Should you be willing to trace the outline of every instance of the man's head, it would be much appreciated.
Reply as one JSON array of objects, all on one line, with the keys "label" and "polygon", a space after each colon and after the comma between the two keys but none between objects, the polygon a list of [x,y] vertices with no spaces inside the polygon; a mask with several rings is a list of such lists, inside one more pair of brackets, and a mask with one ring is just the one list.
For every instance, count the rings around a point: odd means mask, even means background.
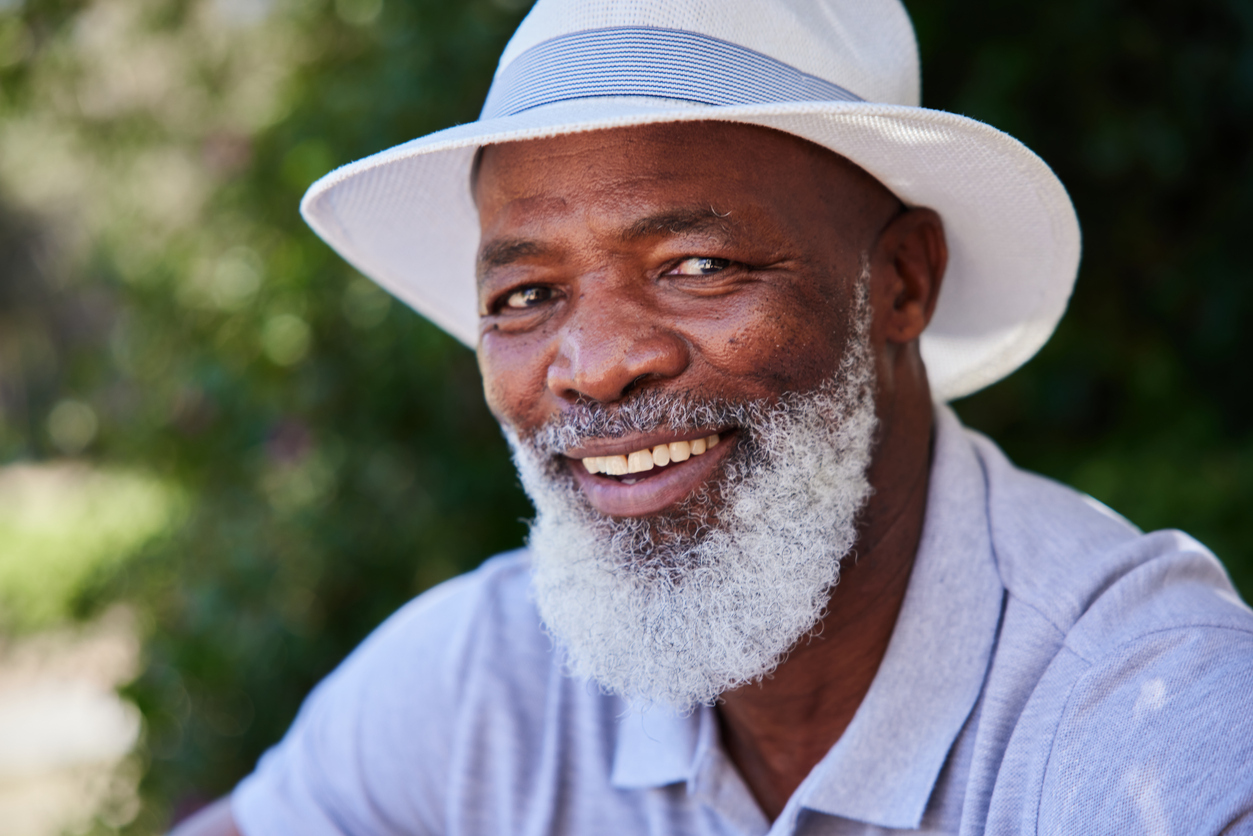
[{"label": "man's head", "polygon": [[[549,554],[580,552],[594,582],[571,609],[579,578],[545,570],[571,564],[539,562],[540,609],[576,653],[586,671],[641,670],[667,646],[686,648],[703,620],[667,620],[675,612],[698,612],[715,585],[730,599],[789,585],[764,575],[735,594],[727,584],[698,582],[689,566],[719,565],[723,579],[749,579],[755,570],[729,556],[736,547],[770,568],[823,565],[782,599],[754,599],[756,608],[804,611],[790,626],[765,620],[740,635],[758,661],[709,666],[704,685],[643,686],[655,676],[600,677],[620,690],[661,695],[680,703],[761,673],[814,621],[850,542],[867,555],[884,536],[901,540],[887,550],[908,561],[922,520],[932,399],[943,401],[971,393],[1009,374],[1044,345],[1065,308],[1078,259],[1079,231],[1069,198],[1048,167],[1014,139],[970,118],[920,108],[917,50],[909,18],[899,0],[643,0],[537,0],[501,58],[480,120],[404,144],[336,171],[312,186],[301,205],[306,220],[359,268],[478,352],[489,404],[515,442],[519,464],[541,512],[531,541]],[[794,496],[826,478],[840,484],[831,508],[804,505]],[[612,599],[598,625],[575,612]],[[647,636],[653,649],[633,656],[632,636]],[[630,584],[651,575],[651,590],[632,597]],[[625,611],[640,629],[614,631]],[[845,572],[844,590],[868,575]],[[474,195],[465,184],[479,159]]]},{"label": "man's head", "polygon": [[[722,123],[693,123],[620,129],[487,148],[474,187],[482,225],[479,265],[480,361],[489,404],[510,435],[521,472],[540,513],[532,536],[541,613],[570,650],[572,667],[627,695],[687,706],[768,672],[821,615],[841,561],[856,541],[858,513],[873,491],[890,504],[896,491],[887,445],[904,425],[925,434],[930,397],[916,342],[934,307],[947,256],[936,213],[906,208],[876,180],[838,155],[795,137],[757,127]],[[717,435],[718,443],[700,454],[686,445]]]}]

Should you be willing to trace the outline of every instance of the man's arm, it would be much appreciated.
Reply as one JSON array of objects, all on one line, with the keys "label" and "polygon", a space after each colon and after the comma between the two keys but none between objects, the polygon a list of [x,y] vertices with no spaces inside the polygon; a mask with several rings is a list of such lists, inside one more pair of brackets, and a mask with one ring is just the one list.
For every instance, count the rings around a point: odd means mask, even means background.
[{"label": "man's arm", "polygon": [[229,805],[229,797],[224,797],[179,824],[168,836],[242,836],[235,824]]}]

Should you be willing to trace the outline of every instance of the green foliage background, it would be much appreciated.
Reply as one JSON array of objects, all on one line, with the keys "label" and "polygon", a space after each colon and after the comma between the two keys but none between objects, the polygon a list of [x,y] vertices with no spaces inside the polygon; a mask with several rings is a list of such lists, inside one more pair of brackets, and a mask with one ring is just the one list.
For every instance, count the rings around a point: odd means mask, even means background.
[{"label": "green foliage background", "polygon": [[[358,277],[301,224],[296,207],[305,187],[330,168],[432,130],[475,118],[499,53],[527,3],[495,0],[0,0],[0,464],[79,454],[93,463],[145,472],[177,490],[182,510],[163,534],[83,580],[73,600],[79,616],[121,599],[138,609],[145,632],[145,670],[127,691],[145,713],[143,799],[133,832],[160,832],[178,812],[229,789],[286,727],[307,690],[385,616],[414,594],[521,540],[528,511],[482,397],[472,354]],[[980,118],[1022,139],[1056,169],[1075,200],[1085,235],[1084,260],[1071,311],[1043,353],[1016,376],[956,405],[966,421],[995,437],[1018,462],[1091,492],[1144,528],[1183,527],[1216,549],[1248,596],[1253,579],[1253,395],[1247,370],[1253,297],[1243,236],[1253,207],[1253,5],[1235,0],[1062,0],[1052,3],[910,0],[923,54],[924,104]],[[52,413],[66,402],[90,407],[99,429],[88,435],[60,432]]]}]

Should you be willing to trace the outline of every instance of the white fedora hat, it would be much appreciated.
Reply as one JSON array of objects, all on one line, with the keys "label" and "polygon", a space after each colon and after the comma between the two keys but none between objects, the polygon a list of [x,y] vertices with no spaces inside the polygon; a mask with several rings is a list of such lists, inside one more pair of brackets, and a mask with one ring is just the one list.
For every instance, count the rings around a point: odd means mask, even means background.
[{"label": "white fedora hat", "polygon": [[973,392],[1010,374],[1044,345],[1063,313],[1075,279],[1080,251],[1079,226],[1067,192],[1047,165],[1017,140],[985,124],[958,115],[920,108],[917,48],[909,17],[897,0],[538,0],[504,51],[480,119],[402,144],[336,170],[313,184],[302,201],[302,214],[315,231],[356,268],[469,346],[478,340],[474,262],[479,236],[468,176],[476,149],[483,145],[666,121],[723,120],[760,125],[796,135],[844,155],[878,179],[907,205],[932,207],[943,217],[950,253],[948,271],[933,320],[920,341],[935,399],[945,401]]}]

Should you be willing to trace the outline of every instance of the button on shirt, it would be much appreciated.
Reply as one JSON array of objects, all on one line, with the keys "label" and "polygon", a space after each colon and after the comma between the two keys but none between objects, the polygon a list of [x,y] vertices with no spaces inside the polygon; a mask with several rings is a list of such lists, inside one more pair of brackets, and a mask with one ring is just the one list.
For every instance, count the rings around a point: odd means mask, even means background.
[{"label": "button on shirt", "polygon": [[885,657],[850,726],[772,822],[766,819],[720,744],[715,709],[706,707],[683,717],[654,707],[640,714],[590,683],[568,677],[529,597],[527,554],[507,554],[414,600],[385,623],[312,693],[287,735],[232,795],[232,810],[244,836],[348,834],[884,834],[1253,833],[1253,616],[1239,599],[1215,557],[1179,531],[1142,534],[1099,504],[1052,481],[1015,469],[990,441],[964,429],[948,408],[938,408],[926,521],[906,596]]}]

